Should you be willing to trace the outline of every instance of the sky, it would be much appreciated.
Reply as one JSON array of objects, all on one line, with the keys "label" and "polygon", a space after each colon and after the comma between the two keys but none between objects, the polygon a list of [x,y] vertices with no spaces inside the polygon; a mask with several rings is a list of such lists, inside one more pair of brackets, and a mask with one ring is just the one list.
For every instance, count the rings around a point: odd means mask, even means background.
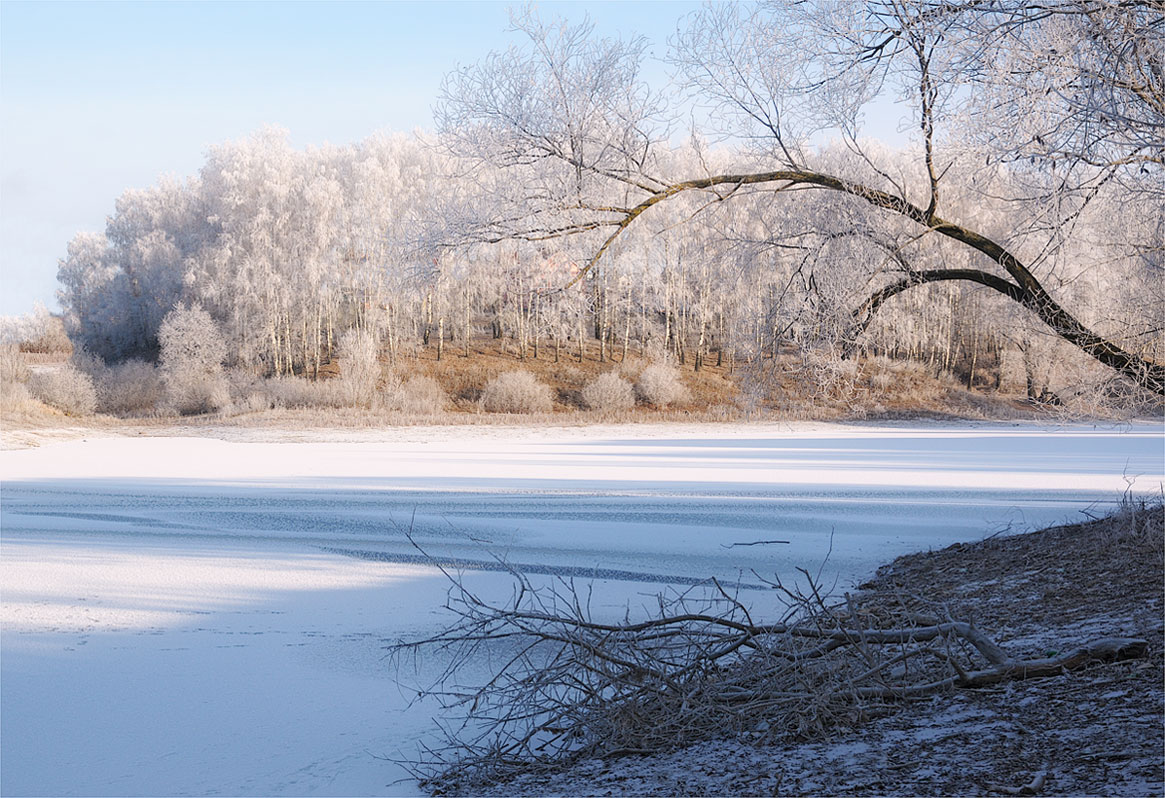
[{"label": "sky", "polygon": [[[432,129],[432,106],[445,73],[516,41],[508,29],[511,4],[504,2],[79,2],[28,2],[1,0],[0,5],[0,315],[26,313],[39,301],[55,310],[56,269],[71,237],[78,231],[102,231],[116,199],[125,189],[149,186],[165,175],[184,177],[197,173],[209,145],[244,137],[270,123],[287,129],[295,146],[357,142],[379,130]],[[654,58],[662,58],[680,20],[700,7],[697,2],[623,2],[540,2],[539,13],[574,20],[590,17],[600,35],[644,35]],[[656,60],[645,71],[652,83],[666,79],[668,67]]]}]

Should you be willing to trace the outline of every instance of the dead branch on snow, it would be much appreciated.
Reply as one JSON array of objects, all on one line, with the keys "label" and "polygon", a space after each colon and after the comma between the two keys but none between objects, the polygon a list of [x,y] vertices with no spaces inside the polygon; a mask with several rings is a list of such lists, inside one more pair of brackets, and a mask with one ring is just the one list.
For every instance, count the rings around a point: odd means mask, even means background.
[{"label": "dead branch on snow", "polygon": [[[447,606],[458,619],[434,638],[394,646],[394,656],[436,649],[449,658],[449,667],[429,694],[438,696],[458,717],[444,727],[444,744],[425,748],[413,771],[434,792],[462,790],[532,772],[555,770],[580,759],[659,752],[713,737],[738,736],[752,741],[813,738],[887,711],[893,704],[956,689],[1059,674],[1094,662],[1143,656],[1148,645],[1144,640],[1106,639],[1045,660],[1015,659],[975,626],[949,617],[922,617],[906,611],[874,611],[849,594],[838,604],[825,599],[809,573],[802,570],[803,588],[769,582],[782,596],[785,612],[775,623],[758,623],[736,593],[713,580],[708,588],[659,597],[654,614],[643,620],[605,621],[591,611],[590,596],[566,581],[536,588],[523,574],[512,572],[517,584],[510,602],[499,606],[484,602],[453,575]],[[465,665],[489,662],[493,674],[483,686],[465,687],[456,682]]]}]

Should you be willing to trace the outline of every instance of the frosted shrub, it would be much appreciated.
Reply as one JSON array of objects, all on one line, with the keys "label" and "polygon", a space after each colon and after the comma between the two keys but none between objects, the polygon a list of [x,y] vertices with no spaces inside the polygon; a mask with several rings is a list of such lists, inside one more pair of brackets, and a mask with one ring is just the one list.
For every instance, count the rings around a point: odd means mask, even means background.
[{"label": "frosted shrub", "polygon": [[20,351],[35,353],[70,353],[73,348],[68,338],[61,318],[50,313],[43,304],[38,303],[33,312],[20,316],[8,316],[0,317],[0,342],[19,345]]},{"label": "frosted shrub", "polygon": [[276,408],[334,408],[343,406],[346,402],[346,395],[340,380],[316,381],[296,377],[286,376],[269,378],[261,383],[261,393],[269,407]]},{"label": "frosted shrub", "polygon": [[380,373],[379,355],[380,339],[373,331],[354,328],[344,332],[339,344],[340,374],[339,389],[346,403],[355,406],[366,407],[370,406],[375,396]]},{"label": "frosted shrub", "polygon": [[8,390],[18,384],[23,384],[28,380],[30,373],[25,361],[16,344],[2,344],[0,348],[0,391],[8,392]]},{"label": "frosted shrub", "polygon": [[25,406],[30,403],[32,398],[27,386],[25,383],[13,383],[0,386],[0,407],[6,410],[14,410]]},{"label": "frosted shrub", "polygon": [[482,407],[489,412],[512,413],[525,413],[548,412],[552,409],[552,398],[551,389],[526,371],[514,371],[502,374],[490,381],[483,391],[481,398]]},{"label": "frosted shrub", "polygon": [[804,382],[803,386],[809,396],[845,397],[852,394],[858,374],[858,364],[854,358],[843,358],[839,349],[829,346],[805,348],[801,354],[803,365]]},{"label": "frosted shrub", "polygon": [[0,344],[0,403],[7,409],[13,409],[27,402],[30,398],[26,383],[30,375],[27,365],[16,344]]},{"label": "frosted shrub", "polygon": [[182,414],[201,413],[216,410],[230,404],[229,388],[224,377],[222,364],[227,352],[226,343],[217,324],[206,311],[196,305],[189,308],[179,305],[165,317],[159,329],[159,340],[161,347],[161,368],[166,388],[167,403],[172,410]]},{"label": "frosted shrub", "polygon": [[92,377],[68,365],[48,371],[33,373],[28,380],[28,389],[35,398],[70,415],[80,416],[93,414],[97,406],[97,396]]},{"label": "frosted shrub", "polygon": [[272,406],[264,394],[263,387],[264,379],[247,368],[234,368],[229,370],[224,374],[230,397],[229,411],[233,413],[245,413],[268,409]]},{"label": "frosted shrub", "polygon": [[271,409],[271,405],[267,398],[262,392],[257,391],[252,393],[235,396],[233,394],[229,410],[233,414],[245,414],[261,412]]},{"label": "frosted shrub", "polygon": [[21,350],[26,352],[52,354],[71,353],[73,346],[66,333],[63,321],[57,316],[48,315],[46,311],[43,319],[34,334],[20,344]]},{"label": "frosted shrub", "polygon": [[389,408],[411,415],[429,415],[441,413],[448,407],[449,397],[436,380],[427,376],[419,375],[411,377],[402,384],[396,386],[394,392],[385,398]]},{"label": "frosted shrub", "polygon": [[221,375],[179,374],[167,374],[166,383],[166,409],[185,415],[209,413],[230,405],[230,394],[228,386]]},{"label": "frosted shrub", "polygon": [[604,412],[613,412],[627,410],[633,407],[635,403],[635,396],[632,384],[614,372],[608,372],[601,375],[582,389],[582,397],[587,407],[593,410]]},{"label": "frosted shrub", "polygon": [[69,365],[93,378],[96,384],[98,377],[106,367],[105,361],[100,357],[94,354],[89,350],[83,347],[78,347],[73,352],[68,361]]},{"label": "frosted shrub", "polygon": [[671,404],[687,401],[689,395],[677,370],[665,364],[656,363],[648,366],[641,371],[635,386],[636,393],[646,402],[659,407],[665,407]]},{"label": "frosted shrub", "polygon": [[274,409],[297,408],[335,408],[343,405],[337,385],[339,380],[315,381],[306,378],[290,376],[263,377],[243,368],[229,370],[227,377],[231,395],[230,410],[235,413],[250,413]]},{"label": "frosted shrub", "polygon": [[893,375],[887,372],[878,372],[870,376],[870,384],[873,389],[880,393],[884,393],[888,392],[895,382]]},{"label": "frosted shrub", "polygon": [[138,359],[132,359],[110,367],[101,364],[92,370],[86,369],[93,378],[97,394],[98,409],[102,412],[117,415],[141,415],[151,413],[164,404],[167,394],[167,387],[160,370],[152,364]]}]

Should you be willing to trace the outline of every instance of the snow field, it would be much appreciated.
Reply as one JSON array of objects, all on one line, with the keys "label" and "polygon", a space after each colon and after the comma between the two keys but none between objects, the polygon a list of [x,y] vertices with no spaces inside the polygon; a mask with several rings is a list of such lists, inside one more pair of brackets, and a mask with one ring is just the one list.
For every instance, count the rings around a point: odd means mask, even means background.
[{"label": "snow field", "polygon": [[[93,439],[0,454],[0,736],[3,746],[0,792],[6,795],[286,794],[295,795],[416,794],[402,767],[377,757],[409,754],[432,724],[433,704],[412,705],[383,658],[385,644],[437,631],[447,582],[419,558],[404,532],[439,559],[466,567],[470,585],[500,599],[509,592],[508,576],[476,569],[497,554],[549,578],[593,576],[597,612],[616,616],[624,605],[650,605],[652,594],[713,575],[750,581],[750,569],[769,575],[822,566],[826,583],[848,588],[898,553],[1081,517],[1079,511],[1115,501],[1132,480],[1133,491],[1159,495],[1164,478],[1159,427],[1045,429],[990,424],[907,429],[818,425],[791,429],[771,427],[506,430],[381,432],[370,442],[313,439],[292,443],[171,438]],[[445,663],[424,660],[407,680],[425,684]],[[746,589],[763,613],[772,593]],[[788,544],[731,545],[779,538]]]}]

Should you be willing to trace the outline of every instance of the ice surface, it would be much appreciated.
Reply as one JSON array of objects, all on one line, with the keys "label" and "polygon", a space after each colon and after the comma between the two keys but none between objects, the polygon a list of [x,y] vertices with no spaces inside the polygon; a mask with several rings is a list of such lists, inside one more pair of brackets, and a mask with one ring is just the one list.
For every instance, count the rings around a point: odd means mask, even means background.
[{"label": "ice surface", "polygon": [[[1131,482],[1133,491],[1159,495],[1163,481],[1162,432],[1158,426],[1038,428],[1024,425],[966,424],[954,426],[870,427],[846,425],[376,431],[364,443],[347,434],[288,443],[167,437],[81,440],[0,454],[0,599],[0,739],[3,747],[2,794],[406,794],[418,791],[399,766],[375,757],[408,753],[431,719],[431,705],[410,708],[382,659],[385,641],[426,634],[440,626],[444,578],[419,559],[405,532],[438,559],[466,567],[476,588],[501,595],[508,589],[505,574],[472,570],[497,555],[537,573],[598,577],[599,610],[615,614],[625,602],[647,603],[650,592],[714,576],[756,583],[750,572],[788,576],[798,565],[817,569],[832,546],[823,574],[830,583],[849,588],[896,554],[1066,520],[1115,501]],[[760,590],[747,590],[762,609],[771,597]],[[789,540],[788,544],[732,546],[761,540]]]}]

